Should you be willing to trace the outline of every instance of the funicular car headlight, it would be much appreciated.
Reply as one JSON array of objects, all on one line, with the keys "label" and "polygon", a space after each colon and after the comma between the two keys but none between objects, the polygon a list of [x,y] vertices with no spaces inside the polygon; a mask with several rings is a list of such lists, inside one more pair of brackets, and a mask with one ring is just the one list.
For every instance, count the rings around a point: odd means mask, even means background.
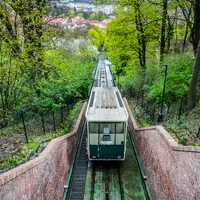
[{"label": "funicular car headlight", "polygon": [[118,160],[119,159],[123,158],[121,156],[117,156]]}]

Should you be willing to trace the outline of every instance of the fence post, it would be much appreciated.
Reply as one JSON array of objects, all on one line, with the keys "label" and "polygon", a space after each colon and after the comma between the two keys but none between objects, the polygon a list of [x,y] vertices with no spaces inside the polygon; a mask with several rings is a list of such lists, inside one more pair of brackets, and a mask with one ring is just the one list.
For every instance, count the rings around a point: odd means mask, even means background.
[{"label": "fence post", "polygon": [[61,125],[63,122],[63,110],[61,106],[60,111],[61,121]]},{"label": "fence post", "polygon": [[171,106],[170,102],[168,102],[167,107],[167,114],[169,114],[170,104]]},{"label": "fence post", "polygon": [[183,101],[183,95],[181,98],[180,108],[179,108],[178,121],[180,119],[182,107]]},{"label": "fence post", "polygon": [[187,112],[188,111],[187,108],[187,104],[188,100],[186,96],[183,101],[182,110],[183,112]]},{"label": "fence post", "polygon": [[138,105],[139,99],[140,94],[138,90],[137,98],[136,105]]},{"label": "fence post", "polygon": [[42,125],[44,135],[45,133],[45,127],[44,120],[43,113],[41,113]]},{"label": "fence post", "polygon": [[146,107],[146,114],[148,112],[149,100],[147,100]]},{"label": "fence post", "polygon": [[28,139],[26,128],[26,125],[25,124],[23,112],[21,110],[21,115],[23,124],[24,130],[26,141],[27,144],[29,142]]},{"label": "fence post", "polygon": [[152,118],[153,123],[154,121],[155,116],[156,104],[156,100],[155,98],[153,105],[154,105],[153,109]]},{"label": "fence post", "polygon": [[144,92],[142,90],[142,95],[141,106],[143,109],[144,103]]},{"label": "fence post", "polygon": [[197,138],[200,139],[200,125],[197,133]]},{"label": "fence post", "polygon": [[54,111],[52,111],[52,115],[53,121],[54,131],[56,131],[56,129],[55,116]]}]

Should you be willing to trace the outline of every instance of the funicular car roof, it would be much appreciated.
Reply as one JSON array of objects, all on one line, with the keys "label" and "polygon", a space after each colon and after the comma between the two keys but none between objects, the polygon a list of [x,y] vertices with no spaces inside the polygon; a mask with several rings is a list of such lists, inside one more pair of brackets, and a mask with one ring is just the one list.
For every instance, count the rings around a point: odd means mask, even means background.
[{"label": "funicular car roof", "polygon": [[105,122],[107,121],[109,122],[114,121],[118,122],[123,121],[127,121],[128,117],[128,115],[125,106],[123,102],[119,91],[117,87],[94,87],[92,91],[92,94],[89,100],[89,104],[87,109],[86,114],[87,121],[101,121]]}]

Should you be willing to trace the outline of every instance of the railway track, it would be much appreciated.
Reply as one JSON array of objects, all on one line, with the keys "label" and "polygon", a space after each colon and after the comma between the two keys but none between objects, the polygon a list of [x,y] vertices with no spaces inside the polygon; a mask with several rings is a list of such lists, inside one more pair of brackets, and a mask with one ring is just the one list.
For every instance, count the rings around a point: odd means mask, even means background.
[{"label": "railway track", "polygon": [[102,199],[103,200],[114,200],[119,199],[124,200],[123,184],[120,171],[120,163],[118,162],[102,162],[98,161],[100,162],[93,162],[92,165],[92,174],[91,193],[90,200]]},{"label": "railway track", "polygon": [[127,146],[126,159],[121,162],[96,161],[91,163],[91,167],[89,169],[85,191],[84,200],[123,200],[127,199],[142,200],[140,199],[147,200],[151,200],[152,198],[148,188],[146,177],[143,172],[135,147],[134,143],[131,136],[130,131],[127,137]]}]

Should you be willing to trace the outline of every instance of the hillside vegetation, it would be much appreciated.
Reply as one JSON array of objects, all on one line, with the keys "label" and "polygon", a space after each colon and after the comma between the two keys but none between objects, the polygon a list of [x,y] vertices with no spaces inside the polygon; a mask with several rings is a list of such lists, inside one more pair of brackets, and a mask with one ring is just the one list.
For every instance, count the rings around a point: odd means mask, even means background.
[{"label": "hillside vegetation", "polygon": [[108,24],[106,35],[102,37],[103,34],[96,30],[96,33],[91,36],[99,48],[104,47],[112,63],[117,82],[123,94],[127,96],[132,104],[135,115],[142,126],[148,126],[154,124],[163,124],[176,139],[180,143],[186,145],[200,145],[199,139],[200,137],[200,101],[200,80],[199,76],[200,70],[200,47],[199,43],[200,37],[200,25],[199,21],[200,1],[181,1],[177,0],[169,1],[165,0],[159,1],[147,1],[135,0],[131,1],[123,0],[118,0],[119,5],[116,11],[116,17],[112,22]]},{"label": "hillside vegetation", "polygon": [[81,104],[80,102],[88,98],[88,94],[93,80],[92,76],[98,53],[97,49],[87,37],[88,30],[79,31],[75,30],[69,31],[56,26],[49,26],[42,21],[47,14],[47,8],[44,1],[0,1],[0,25],[1,29],[0,38],[0,173],[23,163],[39,154],[52,138],[65,134],[71,129],[74,120],[78,114]]}]

